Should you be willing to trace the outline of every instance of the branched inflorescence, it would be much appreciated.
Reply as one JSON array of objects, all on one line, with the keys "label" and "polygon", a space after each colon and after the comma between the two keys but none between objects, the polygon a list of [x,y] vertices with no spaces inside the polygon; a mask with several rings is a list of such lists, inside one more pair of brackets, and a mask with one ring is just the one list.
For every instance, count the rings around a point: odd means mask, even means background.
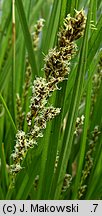
[{"label": "branched inflorescence", "polygon": [[37,77],[34,81],[32,87],[32,94],[30,102],[29,112],[27,114],[27,119],[28,131],[26,135],[24,131],[18,131],[17,135],[16,136],[16,143],[14,151],[12,155],[13,163],[13,165],[11,165],[11,172],[15,177],[15,175],[22,167],[21,168],[21,163],[27,152],[29,148],[31,148],[35,146],[33,145],[37,145],[37,141],[38,137],[42,137],[43,135],[42,131],[46,128],[46,123],[52,119],[61,112],[59,108],[55,108],[51,105],[52,106],[47,106],[49,97],[51,96],[52,92],[58,89],[58,83],[62,82],[68,75],[70,71],[70,61],[72,57],[76,52],[76,45],[74,41],[83,35],[83,34],[85,27],[86,19],[83,10],[79,11],[76,11],[76,13],[75,18],[72,18],[68,15],[66,19],[64,20],[64,24],[60,31],[58,35],[58,46],[50,50],[48,54],[45,58],[45,62],[44,69],[46,77],[47,78]]}]

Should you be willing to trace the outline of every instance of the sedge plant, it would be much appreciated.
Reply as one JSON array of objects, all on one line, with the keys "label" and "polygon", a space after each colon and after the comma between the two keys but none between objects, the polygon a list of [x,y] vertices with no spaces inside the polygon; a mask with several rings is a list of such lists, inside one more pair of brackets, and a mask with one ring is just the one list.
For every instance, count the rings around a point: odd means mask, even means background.
[{"label": "sedge plant", "polygon": [[102,116],[101,112],[102,90],[102,53],[101,49],[102,41],[102,16],[101,12],[102,8],[102,2],[96,0],[84,1],[44,0],[33,1],[21,0],[2,0],[0,3],[0,82],[0,200],[7,199],[56,200],[60,199],[65,200],[82,199],[86,200],[91,199],[102,199],[102,185],[101,181],[102,175]]}]

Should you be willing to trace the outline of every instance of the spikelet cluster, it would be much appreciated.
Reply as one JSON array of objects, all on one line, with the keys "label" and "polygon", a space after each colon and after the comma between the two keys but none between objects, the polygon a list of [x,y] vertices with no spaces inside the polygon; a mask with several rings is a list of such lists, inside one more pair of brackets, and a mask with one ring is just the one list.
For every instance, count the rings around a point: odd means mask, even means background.
[{"label": "spikelet cluster", "polygon": [[37,175],[34,180],[34,189],[36,192],[38,188],[39,176],[39,175]]},{"label": "spikelet cluster", "polygon": [[75,18],[70,17],[70,15],[69,15],[65,18],[63,26],[60,30],[58,36],[58,46],[53,49],[50,50],[48,54],[45,58],[45,62],[44,69],[46,77],[47,80],[51,82],[51,81],[56,83],[60,82],[64,80],[66,75],[68,75],[70,71],[70,61],[74,54],[76,53],[77,47],[75,43],[75,39],[76,40],[83,35],[85,27],[86,19],[85,15],[83,10],[79,11],[76,11],[76,13]]},{"label": "spikelet cluster", "polygon": [[57,151],[55,163],[54,169],[54,173],[55,173],[58,165],[59,157],[59,151]]},{"label": "spikelet cluster", "polygon": [[23,159],[25,155],[26,151],[28,147],[27,140],[25,134],[25,132],[23,131],[18,131],[18,133],[16,135],[16,146],[15,144],[14,150],[11,156],[13,160],[13,164],[11,166],[11,172],[13,175],[17,175],[15,174],[18,173],[21,169],[21,162]]},{"label": "spikelet cluster", "polygon": [[74,133],[77,137],[80,133],[80,131],[84,123],[84,120],[85,118],[83,114],[81,117],[77,117],[76,122],[76,124]]},{"label": "spikelet cluster", "polygon": [[50,89],[48,84],[45,79],[41,77],[37,77],[34,81],[32,87],[32,95],[29,108],[30,110],[27,114],[28,133],[26,135],[24,131],[18,130],[16,137],[16,143],[14,151],[11,156],[13,160],[13,165],[11,165],[11,172],[14,176],[22,169],[21,164],[23,159],[24,159],[27,152],[29,148],[33,148],[36,144],[37,146],[37,140],[38,138],[43,136],[42,130],[46,128],[47,121],[49,121],[54,118],[54,117],[60,113],[60,108],[54,108],[52,105],[47,107],[46,105],[48,101],[48,97],[50,92]]},{"label": "spikelet cluster", "polygon": [[[48,100],[52,93],[54,91],[58,89],[58,83],[62,82],[69,73],[70,71],[70,61],[72,57],[76,51],[76,46],[74,42],[74,40],[78,39],[79,37],[83,35],[83,30],[84,32],[86,18],[85,17],[83,10],[79,12],[76,11],[75,19],[68,16],[64,21],[64,24],[60,31],[58,35],[58,46],[51,50],[49,52],[45,59],[44,71],[45,71],[46,78],[38,77],[34,80],[32,87],[32,93],[30,101],[29,112],[28,112],[26,117],[28,128],[28,130],[26,134],[22,131],[21,130],[17,132],[16,139],[16,143],[14,151],[12,155],[13,163],[11,166],[11,172],[14,176],[15,175],[22,169],[22,161],[24,158],[29,148],[33,148],[37,144],[37,140],[38,138],[43,136],[43,131],[46,127],[47,121],[49,121],[59,114],[60,112],[60,108],[56,108],[52,106],[53,105],[48,106]],[[28,90],[28,84],[27,86],[26,84],[25,89],[27,88]]]},{"label": "spikelet cluster", "polygon": [[70,17],[70,15],[69,13],[65,19],[64,23],[64,27],[62,27],[60,32],[59,35],[59,46],[62,47],[68,46],[70,42],[74,41],[81,37],[83,35],[85,27],[86,21],[86,17],[85,17],[83,9],[80,11],[75,10],[76,14],[75,13],[75,18]]},{"label": "spikelet cluster", "polygon": [[70,187],[72,180],[72,176],[69,174],[65,174],[64,181],[63,180],[62,192],[61,190],[62,193],[66,192],[69,187]]},{"label": "spikelet cluster", "polygon": [[39,35],[41,32],[44,25],[44,21],[46,21],[44,19],[40,18],[34,26],[34,32],[32,34],[33,48],[36,52],[37,49],[39,44]]}]

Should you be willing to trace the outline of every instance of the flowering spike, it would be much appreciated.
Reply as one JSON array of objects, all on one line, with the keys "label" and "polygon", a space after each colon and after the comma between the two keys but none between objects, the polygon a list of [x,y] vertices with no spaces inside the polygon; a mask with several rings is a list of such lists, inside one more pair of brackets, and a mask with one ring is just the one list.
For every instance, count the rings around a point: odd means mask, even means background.
[{"label": "flowering spike", "polygon": [[[18,131],[17,135],[16,136],[16,143],[15,148],[13,154],[12,152],[13,165],[11,165],[11,172],[14,176],[20,171],[22,167],[21,165],[22,161],[26,154],[29,148],[33,148],[37,144],[37,140],[38,138],[43,136],[42,130],[46,128],[47,121],[49,121],[59,114],[60,113],[60,109],[59,108],[55,108],[52,106],[47,106],[48,100],[51,95],[53,91],[58,89],[58,83],[62,82],[69,73],[70,71],[70,61],[72,57],[76,52],[76,45],[74,41],[84,34],[83,33],[85,26],[85,20],[86,20],[82,9],[80,12],[76,11],[76,13],[75,18],[71,18],[69,14],[64,21],[64,24],[60,31],[58,35],[58,46],[53,49],[51,49],[45,59],[44,71],[45,71],[46,78],[38,77],[34,80],[32,87],[32,94],[30,102],[29,112],[27,114],[28,133],[26,134],[22,131]],[[36,27],[36,32],[35,30],[34,36],[36,39],[36,45],[38,42],[38,35],[40,31],[42,26],[38,23]]]}]

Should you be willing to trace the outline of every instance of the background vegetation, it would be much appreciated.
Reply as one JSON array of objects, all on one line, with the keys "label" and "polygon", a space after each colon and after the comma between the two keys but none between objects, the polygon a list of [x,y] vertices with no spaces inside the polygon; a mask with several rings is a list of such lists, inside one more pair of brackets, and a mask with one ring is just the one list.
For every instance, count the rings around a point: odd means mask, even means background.
[{"label": "background vegetation", "polygon": [[[20,0],[13,1],[9,0],[2,0],[0,3],[0,199],[89,199],[102,199],[102,108],[102,53],[101,49],[102,41],[102,0],[75,0],[72,1],[68,0]],[[60,84],[61,90],[54,92],[50,100],[53,105],[61,108],[61,112],[58,116],[48,123],[43,137],[38,139],[38,146],[29,150],[23,163],[23,168],[16,176],[15,184],[12,187],[10,172],[11,156],[15,143],[18,124],[17,117],[22,113],[27,113],[29,109],[29,104],[31,92],[30,86],[27,94],[24,98],[24,86],[26,82],[26,60],[28,57],[31,68],[31,78],[30,83],[34,80],[36,76],[43,77],[45,76],[43,68],[44,66],[44,56],[48,53],[49,49],[55,47],[57,43],[57,34],[61,25],[63,25],[63,20],[69,12],[74,17],[75,10],[80,10],[84,8],[87,18],[86,26],[84,36],[77,41],[78,51],[71,63],[71,72],[67,80]],[[40,37],[38,49],[34,50],[31,33],[34,31],[34,25],[40,17],[45,20],[43,29],[39,36]],[[27,125],[24,117],[22,128],[25,132]],[[21,100],[15,99],[18,92]],[[20,108],[21,106],[23,110],[16,110]],[[54,171],[56,165],[56,172]]]}]

